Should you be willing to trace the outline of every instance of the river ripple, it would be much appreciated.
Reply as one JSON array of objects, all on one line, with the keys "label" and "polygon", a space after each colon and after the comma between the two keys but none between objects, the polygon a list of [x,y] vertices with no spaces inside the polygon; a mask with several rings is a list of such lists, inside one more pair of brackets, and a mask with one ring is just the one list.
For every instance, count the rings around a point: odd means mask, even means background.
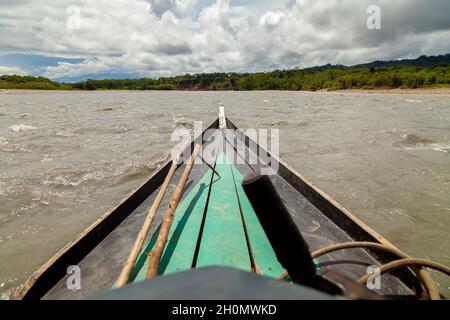
[{"label": "river ripple", "polygon": [[[169,138],[175,127],[191,127],[193,120],[204,120],[205,127],[216,118],[219,104],[223,104],[230,119],[243,128],[280,128],[281,157],[352,211],[360,218],[402,249],[415,256],[434,259],[450,266],[450,97],[435,95],[397,95],[354,93],[255,92],[65,92],[1,91],[0,97],[0,296],[5,300],[38,267],[106,210],[113,206],[168,159],[170,149]],[[432,272],[442,291],[448,296],[450,290],[450,279]]]}]

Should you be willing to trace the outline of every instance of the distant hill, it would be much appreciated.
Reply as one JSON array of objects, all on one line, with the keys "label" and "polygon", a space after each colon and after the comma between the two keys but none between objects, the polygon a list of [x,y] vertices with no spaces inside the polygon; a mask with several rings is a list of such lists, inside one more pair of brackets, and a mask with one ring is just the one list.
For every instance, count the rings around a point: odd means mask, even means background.
[{"label": "distant hill", "polygon": [[302,70],[315,71],[321,71],[326,70],[332,68],[353,69],[370,68],[379,68],[402,67],[411,67],[432,68],[441,64],[450,64],[450,53],[445,55],[433,56],[427,56],[423,55],[418,58],[414,59],[408,59],[385,61],[378,61],[350,66],[338,65],[333,65],[329,64],[321,66],[306,68]]},{"label": "distant hill", "polygon": [[215,73],[191,74],[155,79],[150,78],[134,79],[122,79],[88,80],[75,83],[62,84],[43,78],[12,76],[0,76],[0,89],[46,89],[63,90],[67,89],[88,90],[235,90],[239,91],[250,90],[319,90],[323,89],[336,90],[345,89],[410,88],[446,86],[450,87],[450,54],[430,57],[422,56],[416,59],[408,59],[392,61],[377,61],[353,66],[333,65],[327,65],[302,69],[278,70],[268,72],[252,73]]},{"label": "distant hill", "polygon": [[353,66],[353,68],[369,68],[373,67],[377,68],[386,67],[395,67],[410,66],[426,68],[432,68],[440,64],[444,63],[450,64],[450,53],[445,55],[433,56],[427,56],[423,55],[416,59],[409,59],[386,61],[376,61],[369,63],[357,65]]}]

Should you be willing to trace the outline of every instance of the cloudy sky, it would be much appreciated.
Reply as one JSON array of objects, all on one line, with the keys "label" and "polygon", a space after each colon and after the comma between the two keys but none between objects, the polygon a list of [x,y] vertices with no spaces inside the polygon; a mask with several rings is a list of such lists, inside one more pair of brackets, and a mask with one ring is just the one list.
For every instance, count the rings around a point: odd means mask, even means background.
[{"label": "cloudy sky", "polygon": [[[246,72],[319,65],[328,63],[350,65],[376,60],[414,58],[424,54],[429,55],[450,53],[450,0],[94,0],[0,0],[0,74],[23,74],[40,75],[59,80],[68,81],[91,78],[155,77],[191,73],[223,71]],[[381,29],[370,30],[367,26],[369,5],[377,5],[381,11]]]}]

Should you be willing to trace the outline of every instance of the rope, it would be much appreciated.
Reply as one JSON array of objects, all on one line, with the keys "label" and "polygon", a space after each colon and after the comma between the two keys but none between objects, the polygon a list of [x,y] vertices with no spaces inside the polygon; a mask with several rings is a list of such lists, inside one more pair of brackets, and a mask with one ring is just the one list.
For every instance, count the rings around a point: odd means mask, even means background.
[{"label": "rope", "polygon": [[[446,275],[450,276],[450,268],[444,265],[431,261],[423,259],[411,258],[407,258],[405,259],[398,260],[382,265],[379,269],[380,275],[392,270],[400,268],[411,266],[416,266],[427,267],[441,272],[446,274]],[[357,281],[359,284],[363,284],[367,283],[368,279],[376,273],[376,271],[366,275]]]},{"label": "rope", "polygon": [[[405,253],[394,247],[372,242],[348,242],[346,243],[338,244],[327,247],[319,250],[312,253],[312,258],[315,259],[326,254],[337,251],[345,249],[360,248],[370,249],[380,251],[387,252],[397,256],[403,259],[409,259],[410,257]],[[433,300],[440,300],[440,293],[431,277],[427,271],[421,268],[417,272],[418,275],[425,288],[429,298]],[[285,280],[289,274],[287,272],[283,272],[278,278],[278,280]]]}]

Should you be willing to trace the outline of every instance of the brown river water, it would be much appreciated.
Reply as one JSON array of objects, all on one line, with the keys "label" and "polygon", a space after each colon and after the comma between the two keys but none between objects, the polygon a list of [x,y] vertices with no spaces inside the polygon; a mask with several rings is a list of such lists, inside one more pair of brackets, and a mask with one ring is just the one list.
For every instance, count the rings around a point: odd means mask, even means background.
[{"label": "brown river water", "polygon": [[[280,151],[283,159],[400,248],[414,256],[432,259],[450,266],[450,97],[445,95],[341,93],[269,92],[65,92],[3,91],[0,97],[0,298],[7,300],[31,273],[108,209],[116,204],[168,159],[170,152],[170,135],[176,127],[191,128],[193,120],[202,120],[206,128],[217,116],[219,105],[224,105],[227,115],[239,128],[280,128]],[[450,295],[450,278],[431,272],[444,295]]]}]

